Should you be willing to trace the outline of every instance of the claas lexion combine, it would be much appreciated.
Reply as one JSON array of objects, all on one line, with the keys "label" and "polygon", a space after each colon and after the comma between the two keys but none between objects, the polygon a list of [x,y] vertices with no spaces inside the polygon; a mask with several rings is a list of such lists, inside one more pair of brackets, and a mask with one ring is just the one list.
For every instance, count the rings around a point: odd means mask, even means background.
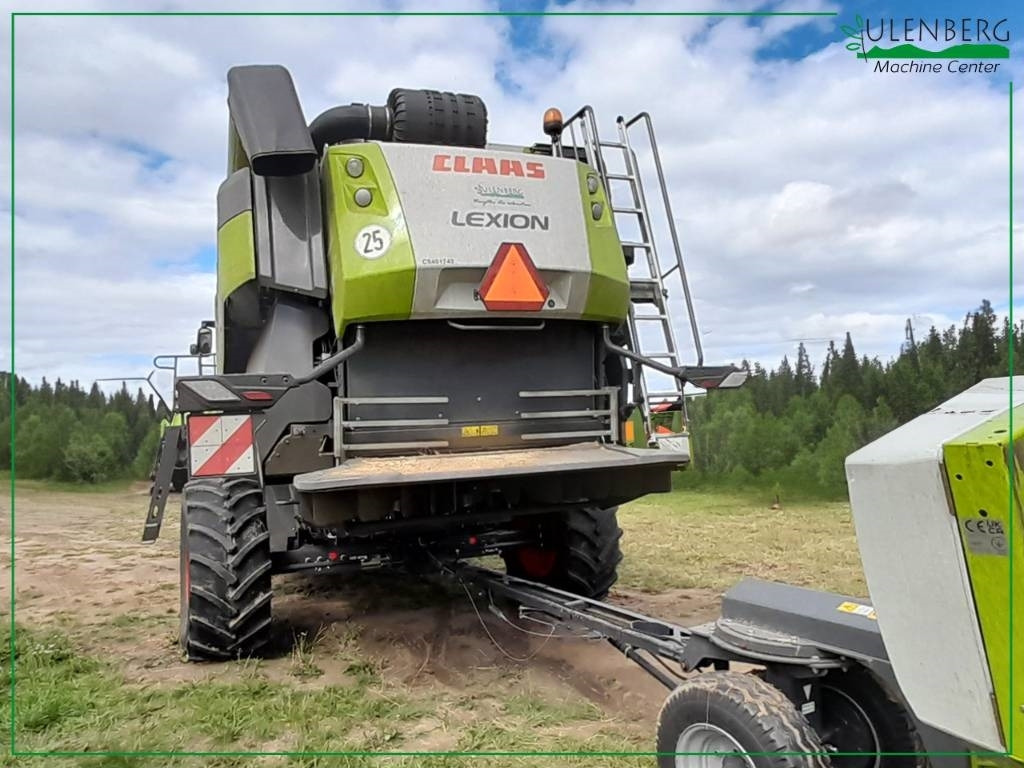
[{"label": "claas lexion combine", "polygon": [[[221,659],[258,653],[270,639],[272,573],[403,566],[420,575],[452,579],[499,615],[511,607],[551,626],[600,636],[671,690],[658,719],[658,765],[708,768],[1004,768],[1021,765],[1024,703],[1012,669],[1024,667],[1024,641],[1012,618],[1021,615],[1024,517],[1024,383],[988,379],[852,454],[845,462],[854,522],[871,600],[747,578],[725,593],[717,619],[688,628],[605,601],[620,559],[617,505],[669,487],[672,471],[690,462],[683,389],[739,386],[745,373],[729,366],[706,368],[650,118],[617,119],[617,140],[601,140],[589,106],[565,120],[553,109],[544,116],[545,141],[524,146],[487,143],[485,106],[476,96],[395,89],[384,106],[352,105],[328,110],[307,126],[288,73],[280,67],[246,66],[229,71],[229,174],[218,193],[217,318],[202,324],[191,352],[200,375],[179,375],[180,355],[164,360],[176,379],[143,538],[157,538],[168,492],[183,480],[181,527],[181,641],[189,658]],[[683,365],[669,312],[672,295],[687,309],[696,365]],[[665,219],[655,227],[637,161],[643,155],[656,174]],[[504,573],[466,561],[485,553],[504,557]],[[630,144],[639,126],[647,153]]]},{"label": "claas lexion combine", "polygon": [[[687,281],[649,116],[619,121],[616,141],[601,140],[593,111],[587,106],[565,121],[554,108],[543,116],[544,141],[519,145],[488,144],[486,105],[476,96],[425,90],[392,90],[385,106],[355,104],[329,109],[307,125],[288,71],[278,66],[240,66],[228,72],[229,172],[218,193],[216,321],[203,322],[191,353],[216,356],[216,372],[174,378],[174,410],[183,419],[166,425],[143,540],[157,538],[168,493],[183,479],[181,527],[181,640],[189,658],[214,659],[256,654],[269,640],[273,573],[381,567],[426,558],[441,563],[500,553],[510,573],[595,598],[608,593],[621,558],[616,506],[645,494],[669,490],[672,471],[690,462],[687,434],[678,412],[667,427],[654,411],[683,402],[684,387],[738,387],[746,375],[732,366],[704,367]],[[695,365],[684,365],[669,312],[670,299],[686,307],[694,335]],[[664,219],[656,225],[639,175],[642,156],[656,171]],[[644,149],[630,145],[639,130]]]}]

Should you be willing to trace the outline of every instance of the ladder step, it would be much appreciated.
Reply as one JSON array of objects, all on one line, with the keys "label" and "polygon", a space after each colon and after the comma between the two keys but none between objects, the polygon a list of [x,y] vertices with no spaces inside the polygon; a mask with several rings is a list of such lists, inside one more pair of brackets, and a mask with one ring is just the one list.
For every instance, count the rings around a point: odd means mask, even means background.
[{"label": "ladder step", "polygon": [[634,315],[634,319],[639,320],[667,320],[668,316],[665,314],[645,314],[643,315]]},{"label": "ladder step", "polygon": [[626,149],[626,145],[620,142],[604,141],[600,141],[598,145],[602,147],[613,148]]},{"label": "ladder step", "polygon": [[645,357],[656,360],[662,359],[671,361],[676,359],[676,355],[671,353],[658,353],[654,354],[646,354]]},{"label": "ladder step", "polygon": [[675,390],[671,391],[649,392],[648,391],[647,396],[648,401],[655,398],[678,398],[681,394],[681,390]]},{"label": "ladder step", "polygon": [[624,241],[626,240],[620,242],[624,247],[628,247],[649,249],[652,247],[649,243],[637,241]]},{"label": "ladder step", "polygon": [[663,296],[658,281],[653,278],[635,278],[630,281],[630,295],[631,301],[641,303],[652,303],[662,310]]},{"label": "ladder step", "polygon": [[634,181],[634,177],[628,174],[605,173],[605,178],[611,180],[615,180]]},{"label": "ladder step", "polygon": [[638,208],[629,208],[615,207],[613,206],[611,210],[615,213],[624,214],[629,214],[642,215],[643,213],[642,209]]}]

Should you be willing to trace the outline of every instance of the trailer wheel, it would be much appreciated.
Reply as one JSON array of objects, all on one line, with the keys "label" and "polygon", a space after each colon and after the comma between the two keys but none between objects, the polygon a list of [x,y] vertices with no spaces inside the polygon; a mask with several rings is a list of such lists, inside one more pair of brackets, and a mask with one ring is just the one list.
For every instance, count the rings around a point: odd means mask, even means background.
[{"label": "trailer wheel", "polygon": [[551,518],[542,524],[543,545],[519,547],[503,552],[508,574],[542,583],[592,598],[603,598],[617,579],[617,568],[622,559],[620,544],[622,532],[617,523],[617,508],[580,507]]},{"label": "trailer wheel", "polygon": [[218,478],[189,481],[183,489],[180,546],[181,599],[180,642],[189,660],[230,659],[254,654],[269,641],[271,618],[271,563],[263,493],[259,484],[251,478],[233,479]]},{"label": "trailer wheel", "polygon": [[821,740],[840,753],[860,753],[832,757],[834,768],[917,768],[925,763],[920,754],[882,755],[877,753],[919,753],[923,751],[910,715],[900,703],[890,697],[880,683],[864,668],[856,667],[846,671],[834,670],[820,681]]},{"label": "trailer wheel", "polygon": [[779,689],[754,676],[729,671],[703,673],[683,682],[664,703],[659,718],[657,737],[658,765],[662,768],[825,768],[829,763],[817,735],[793,704]]}]

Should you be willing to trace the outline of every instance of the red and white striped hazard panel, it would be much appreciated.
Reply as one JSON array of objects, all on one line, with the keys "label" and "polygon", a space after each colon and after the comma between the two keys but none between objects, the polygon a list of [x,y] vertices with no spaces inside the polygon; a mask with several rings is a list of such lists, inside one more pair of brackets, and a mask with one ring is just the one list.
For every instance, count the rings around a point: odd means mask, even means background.
[{"label": "red and white striped hazard panel", "polygon": [[238,474],[251,474],[255,472],[255,460],[252,418],[246,415],[193,415],[188,418],[188,428],[190,472],[191,476],[214,476]]}]

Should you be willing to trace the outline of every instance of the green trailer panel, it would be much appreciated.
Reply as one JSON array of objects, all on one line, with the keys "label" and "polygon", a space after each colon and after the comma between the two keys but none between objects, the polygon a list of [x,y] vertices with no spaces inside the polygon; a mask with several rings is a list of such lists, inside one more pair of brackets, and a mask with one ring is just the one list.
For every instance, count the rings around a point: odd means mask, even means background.
[{"label": "green trailer panel", "polygon": [[[1013,758],[1024,760],[1024,659],[1024,495],[1024,406],[1013,410],[1013,448],[1011,452],[1009,411],[946,443],[943,452],[948,483],[955,506],[959,530],[995,694],[997,711],[1004,737]],[[1011,472],[1014,477],[1014,492],[1010,492]]]}]

